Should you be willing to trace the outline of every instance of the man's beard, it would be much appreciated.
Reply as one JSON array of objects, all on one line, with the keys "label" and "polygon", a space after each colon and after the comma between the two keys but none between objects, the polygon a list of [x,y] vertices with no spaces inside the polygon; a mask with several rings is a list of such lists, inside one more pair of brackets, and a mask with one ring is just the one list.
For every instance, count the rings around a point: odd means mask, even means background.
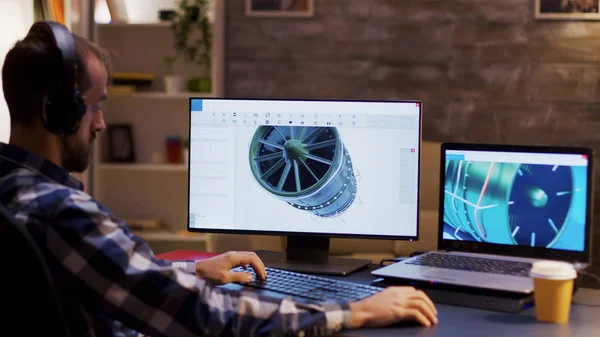
[{"label": "man's beard", "polygon": [[87,144],[83,143],[74,135],[70,136],[61,137],[60,143],[62,160],[62,165],[64,169],[70,172],[80,173],[85,171],[89,165],[92,146],[94,138],[94,135],[90,136],[90,140]]}]

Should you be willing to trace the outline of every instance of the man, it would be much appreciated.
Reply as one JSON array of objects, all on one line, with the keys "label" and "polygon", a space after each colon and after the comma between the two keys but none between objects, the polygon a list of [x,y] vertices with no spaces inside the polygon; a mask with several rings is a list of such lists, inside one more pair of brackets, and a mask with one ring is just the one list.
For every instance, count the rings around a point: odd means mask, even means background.
[{"label": "man", "polygon": [[230,271],[234,266],[250,264],[261,278],[267,277],[262,261],[253,252],[231,252],[194,263],[173,263],[155,258],[147,243],[132,234],[125,223],[82,190],[82,184],[68,173],[81,172],[88,167],[92,147],[97,135],[105,129],[101,104],[106,98],[109,73],[109,55],[104,49],[73,34],[77,58],[74,76],[77,90],[82,94],[85,111],[73,132],[58,132],[49,126],[48,110],[57,108],[48,104],[57,83],[65,84],[64,63],[58,50],[46,35],[30,33],[8,52],[2,71],[3,89],[10,113],[12,130],[9,144],[0,144],[0,200],[21,223],[29,222],[27,228],[42,249],[53,275],[73,336],[116,336],[134,330],[146,335],[177,336],[223,335],[328,335],[340,330],[388,325],[403,320],[415,320],[426,326],[437,323],[435,306],[425,294],[410,287],[395,287],[358,302],[301,304],[288,299],[267,298],[252,293],[228,291],[215,285],[236,281],[249,281],[252,277],[246,273],[234,273]]}]

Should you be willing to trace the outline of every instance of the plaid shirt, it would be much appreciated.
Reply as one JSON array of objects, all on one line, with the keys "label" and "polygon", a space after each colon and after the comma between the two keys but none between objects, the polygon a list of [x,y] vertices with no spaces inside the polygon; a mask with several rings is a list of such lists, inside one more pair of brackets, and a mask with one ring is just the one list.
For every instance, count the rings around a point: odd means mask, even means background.
[{"label": "plaid shirt", "polygon": [[125,325],[126,335],[136,335],[135,330],[145,335],[182,337],[189,336],[278,336],[287,335],[296,336],[329,335],[348,327],[351,314],[347,303],[326,303],[304,304],[293,302],[290,298],[282,299],[263,297],[251,292],[234,292],[214,285],[193,275],[196,265],[192,262],[175,265],[168,261],[157,259],[146,242],[132,234],[124,222],[83,191],[83,184],[63,169],[35,154],[10,145],[0,143],[0,201],[19,221],[25,224],[45,255],[72,331],[73,336],[124,336],[114,331]]}]

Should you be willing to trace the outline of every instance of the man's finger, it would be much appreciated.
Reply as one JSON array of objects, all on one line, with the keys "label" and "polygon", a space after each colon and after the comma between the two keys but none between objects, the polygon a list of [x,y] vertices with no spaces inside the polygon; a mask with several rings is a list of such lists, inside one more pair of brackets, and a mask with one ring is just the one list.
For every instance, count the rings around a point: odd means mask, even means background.
[{"label": "man's finger", "polygon": [[436,309],[434,304],[431,300],[423,291],[419,290],[418,290],[414,296],[411,296],[411,298],[416,299],[421,299],[427,303],[430,308],[436,315],[438,314],[437,309]]},{"label": "man's finger", "polygon": [[407,314],[408,318],[415,320],[421,324],[427,327],[431,326],[431,323],[423,313],[416,309],[405,309]]},{"label": "man's finger", "polygon": [[261,271],[261,277],[262,279],[266,279],[267,275],[266,272],[266,268],[263,262],[258,256],[256,253],[252,252],[252,253],[256,258],[258,265],[259,263],[259,268]]},{"label": "man's finger", "polygon": [[227,283],[234,282],[249,282],[253,280],[254,278],[252,274],[245,272],[230,272],[228,277],[229,279]]},{"label": "man's finger", "polygon": [[410,308],[419,310],[419,311],[427,317],[429,321],[435,324],[439,323],[438,322],[436,315],[425,301],[420,299],[413,299],[409,305]]},{"label": "man's finger", "polygon": [[253,252],[239,252],[239,254],[236,254],[236,258],[239,258],[238,264],[240,263],[249,264],[252,266],[255,272],[260,279],[266,279],[266,272],[264,264],[260,258]]}]

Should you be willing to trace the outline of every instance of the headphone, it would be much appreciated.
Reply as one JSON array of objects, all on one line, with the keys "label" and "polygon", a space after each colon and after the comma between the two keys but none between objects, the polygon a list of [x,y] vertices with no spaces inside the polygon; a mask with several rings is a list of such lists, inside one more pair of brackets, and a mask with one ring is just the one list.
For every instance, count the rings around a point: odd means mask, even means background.
[{"label": "headphone", "polygon": [[59,50],[61,55],[62,61],[63,75],[60,80],[50,87],[44,99],[42,114],[42,119],[45,129],[53,134],[62,135],[69,135],[73,134],[78,130],[81,120],[87,109],[83,97],[78,89],[76,76],[77,72],[78,62],[73,36],[66,26],[54,21],[40,21],[33,24],[27,35],[45,35],[49,39],[53,46]]}]

